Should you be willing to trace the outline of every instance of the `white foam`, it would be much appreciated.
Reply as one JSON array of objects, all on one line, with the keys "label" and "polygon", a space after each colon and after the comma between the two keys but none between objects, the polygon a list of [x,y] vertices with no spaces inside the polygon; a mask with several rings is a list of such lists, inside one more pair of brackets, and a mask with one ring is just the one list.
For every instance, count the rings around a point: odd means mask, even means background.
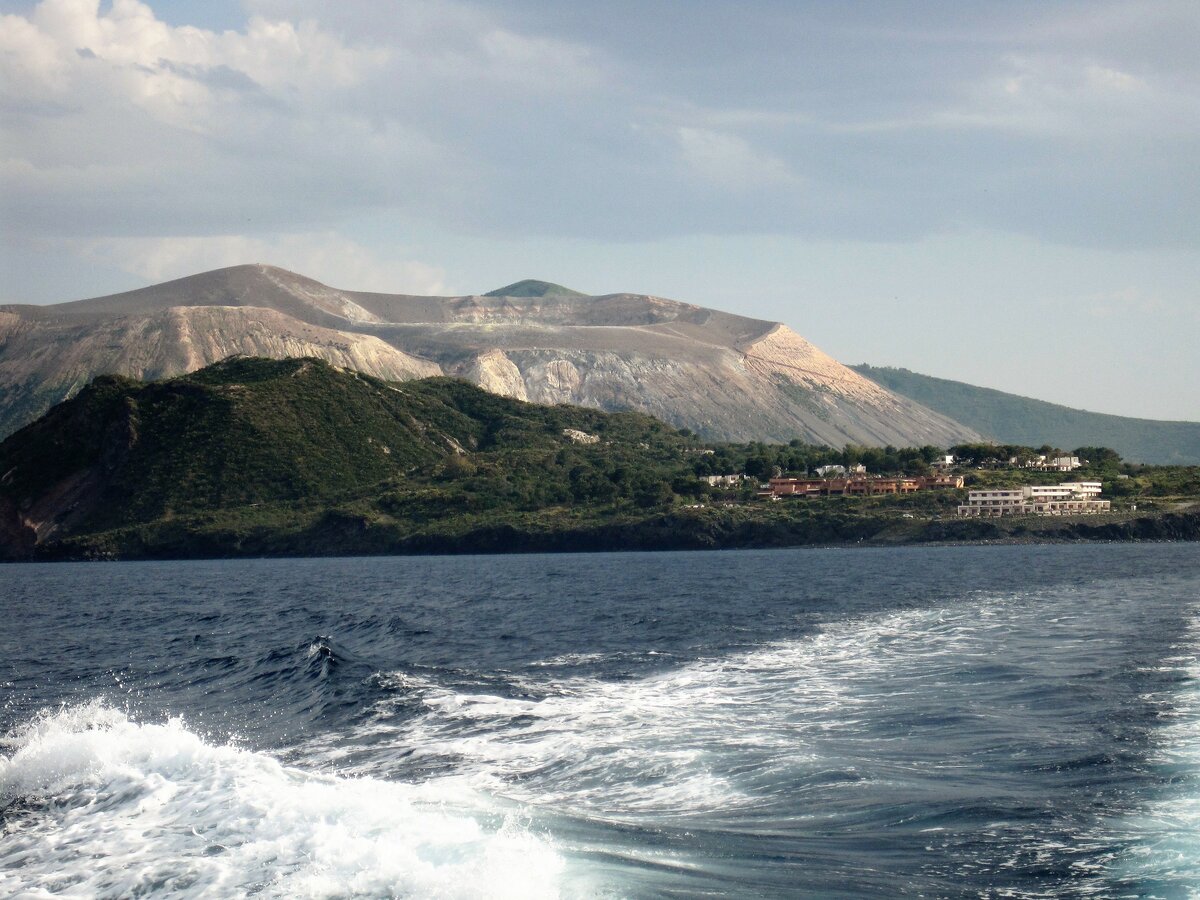
[{"label": "white foam", "polygon": [[163,724],[136,723],[110,707],[95,703],[40,718],[10,738],[7,756],[0,756],[0,809],[5,809],[6,831],[0,845],[0,894],[7,896],[129,896],[151,891],[198,897],[225,897],[255,891],[267,897],[404,896],[533,898],[557,896],[564,862],[547,841],[520,824],[520,810],[502,808],[456,779],[441,779],[417,786],[368,778],[354,779],[317,776],[283,766],[266,754],[208,743],[177,719]]},{"label": "white foam", "polygon": [[[429,756],[459,771],[481,790],[592,817],[637,820],[648,814],[674,818],[762,808],[781,783],[795,783],[808,773],[833,771],[850,782],[870,777],[861,767],[879,756],[876,720],[895,707],[897,692],[956,690],[965,706],[972,704],[970,685],[957,686],[962,666],[994,661],[997,647],[1020,620],[1044,615],[1032,597],[978,597],[950,609],[908,610],[841,622],[806,638],[767,645],[751,652],[710,659],[627,682],[580,677],[515,681],[526,696],[503,696],[478,690],[457,692],[421,676],[399,673],[382,681],[396,694],[378,704],[355,744],[361,772],[386,770],[389,741],[411,748],[413,760]],[[343,760],[350,755],[344,742],[329,751],[326,761]],[[1079,622],[1066,620],[1051,627],[1076,634]],[[414,700],[425,706],[425,716],[411,717]]]},{"label": "white foam", "polygon": [[[1200,814],[1200,657],[1200,617],[1194,617],[1176,645],[1177,654],[1161,659],[1160,671],[1169,671],[1180,677],[1181,681],[1167,700],[1169,722],[1156,730],[1154,751],[1149,761],[1157,765],[1172,784],[1168,794],[1144,806],[1137,816],[1116,824],[1114,831],[1132,842],[1130,849],[1114,861],[1115,875],[1127,879],[1132,878],[1161,885],[1165,895],[1200,898]],[[1164,698],[1146,697],[1153,702]]]}]

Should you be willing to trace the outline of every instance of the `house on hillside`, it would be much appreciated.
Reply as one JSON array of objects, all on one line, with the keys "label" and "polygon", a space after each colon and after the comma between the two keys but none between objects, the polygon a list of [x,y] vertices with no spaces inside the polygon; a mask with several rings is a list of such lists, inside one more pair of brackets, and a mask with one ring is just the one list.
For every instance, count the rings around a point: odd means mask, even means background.
[{"label": "house on hillside", "polygon": [[[1024,462],[1024,467],[1044,471],[1055,471],[1066,472],[1081,468],[1084,464],[1078,456],[1061,456],[1051,458],[1043,454],[1032,457]],[[1010,461],[1015,464],[1018,458],[1013,456]]]},{"label": "house on hillside", "polygon": [[1012,489],[985,489],[969,491],[967,502],[958,506],[958,516],[963,517],[1000,517],[1012,515],[1087,515],[1108,512],[1111,508],[1111,501],[1099,499],[1101,492],[1101,482],[1068,482],[1055,485],[1028,486]]},{"label": "house on hillside", "polygon": [[905,495],[932,489],[951,489],[963,487],[964,477],[960,475],[938,475],[914,477],[885,477],[856,475],[844,477],[822,478],[804,478],[772,477],[758,492],[760,497],[771,499],[786,497],[865,496],[900,494]]},{"label": "house on hillside", "polygon": [[708,475],[700,477],[702,481],[713,487],[737,487],[744,481],[750,477],[744,474],[724,474],[722,475]]},{"label": "house on hillside", "polygon": [[1083,464],[1078,456],[1063,456],[1053,458],[1048,461],[1047,467],[1049,470],[1062,472],[1075,470],[1082,467]]}]

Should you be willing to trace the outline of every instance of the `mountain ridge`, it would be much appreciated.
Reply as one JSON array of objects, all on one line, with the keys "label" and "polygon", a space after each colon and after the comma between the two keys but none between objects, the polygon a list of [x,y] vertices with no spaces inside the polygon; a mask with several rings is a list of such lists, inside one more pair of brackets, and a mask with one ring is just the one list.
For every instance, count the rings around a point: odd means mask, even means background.
[{"label": "mountain ridge", "polygon": [[[503,455],[489,464],[500,468],[481,492],[485,509],[520,476],[544,475],[548,457],[566,464],[604,463],[631,494],[664,453],[678,460],[691,439],[646,416],[634,413],[611,414],[572,406],[539,406],[496,396],[459,380],[438,377],[393,384],[312,358],[273,360],[247,357],[226,360],[176,378],[150,382],[104,375],[0,443],[0,558],[27,558],[35,548],[73,535],[185,522],[184,530],[196,529],[198,518],[236,509],[253,518],[255,509],[268,506],[285,520],[306,513],[319,516],[343,502],[365,499],[392,513],[422,499],[402,496],[414,488],[435,498],[444,478],[470,477],[491,452]],[[432,518],[467,512],[432,499]],[[597,482],[593,487],[612,500],[622,486]],[[538,506],[545,498],[518,495],[509,503]],[[580,446],[578,434],[596,438]]]},{"label": "mountain ridge", "polygon": [[518,282],[487,294],[448,297],[345,291],[272,266],[255,264],[210,271],[123,293],[44,307],[0,306],[0,410],[0,434],[7,433],[80,388],[92,376],[111,373],[140,378],[183,374],[231,353],[278,358],[310,355],[387,380],[441,374],[464,377],[517,399],[641,411],[714,440],[750,440],[943,446],[980,437],[976,431],[881,387],[837,362],[785,325],[659,297],[627,293],[588,296],[544,282]]}]

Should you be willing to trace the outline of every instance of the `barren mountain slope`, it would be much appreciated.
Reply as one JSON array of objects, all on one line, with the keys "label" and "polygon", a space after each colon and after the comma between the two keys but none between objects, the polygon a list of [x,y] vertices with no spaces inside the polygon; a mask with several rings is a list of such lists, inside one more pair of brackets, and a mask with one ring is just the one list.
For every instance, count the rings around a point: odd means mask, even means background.
[{"label": "barren mountain slope", "polygon": [[441,374],[439,365],[404,353],[374,336],[337,331],[300,321],[273,310],[251,307],[207,306],[170,306],[163,309],[113,317],[39,314],[29,318],[0,311],[0,437],[12,432],[78,390],[98,374],[119,374],[141,379],[154,379],[187,373],[233,355],[279,358],[311,356],[392,381]]},{"label": "barren mountain slope", "polygon": [[112,296],[45,307],[7,307],[0,316],[0,434],[6,433],[104,371],[150,378],[192,370],[230,353],[274,356],[314,355],[388,379],[443,373],[462,376],[499,393],[522,399],[644,411],[713,439],[786,441],[794,438],[840,445],[847,442],[944,445],[978,437],[974,431],[875,384],[827,356],[786,326],[636,293],[588,296],[533,280],[475,297],[427,297],[342,291],[270,266],[238,266]]}]

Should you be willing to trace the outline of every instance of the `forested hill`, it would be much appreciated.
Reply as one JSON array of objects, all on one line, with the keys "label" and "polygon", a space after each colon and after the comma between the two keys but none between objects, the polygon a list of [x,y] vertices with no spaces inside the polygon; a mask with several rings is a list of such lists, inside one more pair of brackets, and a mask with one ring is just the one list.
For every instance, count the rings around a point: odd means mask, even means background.
[{"label": "forested hill", "polygon": [[862,364],[850,367],[880,385],[979,431],[997,442],[1033,446],[1048,444],[1060,447],[1097,446],[1111,447],[1128,460],[1159,464],[1191,465],[1200,464],[1200,423],[1151,420],[1095,413],[959,382],[915,373],[903,368],[877,367]]},{"label": "forested hill", "polygon": [[[684,549],[811,544],[1003,538],[1011,533],[993,523],[949,520],[961,491],[923,491],[915,495],[773,503],[756,500],[758,481],[774,472],[804,473],[821,465],[867,463],[873,472],[925,473],[941,448],[818,447],[795,440],[788,444],[703,444],[696,436],[639,413],[610,413],[563,405],[540,405],[498,396],[466,382],[442,377],[393,384],[315,359],[235,358],[178,378],[146,383],[104,376],[0,444],[0,559],[112,559],[625,549]],[[1122,480],[1114,454],[1104,470],[1080,473],[1108,480],[1154,521],[1132,522],[1126,514],[1067,533],[1053,523],[1053,539],[1195,538],[1200,516],[1179,510],[1196,499],[1194,472],[1167,469],[1165,483],[1135,469]],[[732,473],[752,476],[713,486],[699,476]],[[996,474],[971,470],[970,480]]]},{"label": "forested hill", "polygon": [[102,377],[0,445],[0,542],[28,547],[68,536],[244,509],[284,505],[327,506],[362,495],[380,496],[414,478],[427,480],[446,470],[458,477],[490,454],[505,457],[497,476],[481,491],[487,504],[505,500],[519,504],[546,479],[546,456],[603,443],[605,459],[615,466],[633,459],[611,484],[613,491],[637,492],[640,473],[652,471],[654,453],[670,447],[676,457],[687,438],[656,420],[637,413],[610,414],[570,406],[541,406],[500,397],[458,380],[438,377],[395,385],[311,359],[272,360],[243,358],[220,363],[186,376],[148,384],[113,376]]}]

